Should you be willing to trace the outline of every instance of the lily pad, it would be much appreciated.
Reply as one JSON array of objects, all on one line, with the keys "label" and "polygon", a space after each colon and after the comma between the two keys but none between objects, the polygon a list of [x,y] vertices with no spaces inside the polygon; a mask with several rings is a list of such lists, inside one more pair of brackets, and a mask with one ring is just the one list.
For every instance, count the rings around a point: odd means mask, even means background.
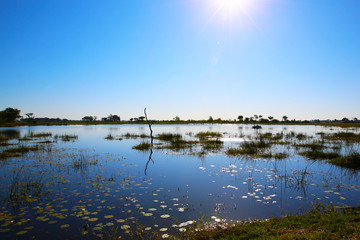
[{"label": "lily pad", "polygon": [[60,228],[67,228],[71,226],[68,224],[63,224],[65,225],[61,225]]},{"label": "lily pad", "polygon": [[130,226],[128,225],[122,225],[121,228],[122,230],[126,230],[130,228]]},{"label": "lily pad", "polygon": [[27,231],[23,230],[25,231],[20,231],[15,234],[17,235],[22,235],[27,233]]}]

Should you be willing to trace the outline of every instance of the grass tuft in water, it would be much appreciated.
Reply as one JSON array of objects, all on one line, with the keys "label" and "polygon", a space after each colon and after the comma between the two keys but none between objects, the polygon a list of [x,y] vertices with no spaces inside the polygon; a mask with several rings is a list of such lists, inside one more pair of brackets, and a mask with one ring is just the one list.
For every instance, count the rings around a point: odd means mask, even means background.
[{"label": "grass tuft in water", "polygon": [[85,154],[81,154],[77,157],[73,157],[72,160],[72,167],[76,170],[83,170],[92,165],[96,165],[98,162],[98,160],[96,159],[91,159],[91,158],[84,155]]},{"label": "grass tuft in water", "polygon": [[45,132],[35,133],[31,132],[30,134],[25,137],[36,138],[42,138],[51,137],[52,135],[52,133]]},{"label": "grass tuft in water", "polygon": [[199,138],[199,140],[205,140],[209,138],[221,138],[222,136],[222,134],[218,132],[212,132],[206,131],[208,132],[200,132],[195,135],[195,137]]},{"label": "grass tuft in water", "polygon": [[157,139],[158,139],[162,141],[173,142],[177,142],[181,140],[182,138],[183,137],[179,134],[165,133],[163,133],[158,135],[154,138]]},{"label": "grass tuft in water", "polygon": [[65,142],[67,141],[71,141],[71,140],[73,141],[79,138],[78,137],[78,136],[74,134],[70,135],[72,134],[64,134],[62,135],[56,135],[53,137],[57,140],[58,139],[60,139]]},{"label": "grass tuft in water", "polygon": [[329,162],[335,165],[342,167],[353,169],[360,169],[360,154],[358,153],[351,153],[351,154],[343,156],[330,160]]},{"label": "grass tuft in water", "polygon": [[321,151],[317,150],[319,151],[309,151],[299,152],[298,154],[306,157],[310,159],[318,160],[325,159],[332,159],[339,158],[340,156],[338,153],[334,152],[325,152]]},{"label": "grass tuft in water", "polygon": [[351,141],[360,142],[360,134],[355,133],[351,132],[337,132],[339,133],[329,134],[321,134],[322,138],[329,140],[334,140]]},{"label": "grass tuft in water", "polygon": [[262,140],[258,141],[253,141],[245,142],[241,143],[240,148],[231,148],[226,151],[226,154],[230,156],[241,155],[257,155],[261,153],[266,149],[271,147],[271,144]]},{"label": "grass tuft in water", "polygon": [[136,150],[143,151],[150,150],[151,148],[151,144],[146,142],[143,142],[139,144],[132,147],[132,148]]}]

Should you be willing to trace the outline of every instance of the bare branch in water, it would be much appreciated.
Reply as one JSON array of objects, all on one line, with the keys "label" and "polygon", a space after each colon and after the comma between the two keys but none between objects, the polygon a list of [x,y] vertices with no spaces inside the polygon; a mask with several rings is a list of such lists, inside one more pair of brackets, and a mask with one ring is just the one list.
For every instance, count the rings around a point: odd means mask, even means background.
[{"label": "bare branch in water", "polygon": [[147,122],[149,126],[150,132],[151,144],[151,148],[153,148],[153,137],[152,133],[153,133],[151,126],[151,123],[148,119],[146,111],[146,107],[144,110],[145,117]]}]

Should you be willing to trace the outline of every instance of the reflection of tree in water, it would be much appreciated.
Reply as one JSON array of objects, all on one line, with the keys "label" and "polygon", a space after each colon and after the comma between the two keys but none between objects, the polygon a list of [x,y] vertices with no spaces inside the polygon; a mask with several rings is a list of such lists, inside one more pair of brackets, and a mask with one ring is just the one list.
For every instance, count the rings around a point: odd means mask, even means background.
[{"label": "reflection of tree in water", "polygon": [[149,162],[152,161],[154,163],[153,159],[152,158],[153,151],[151,147],[150,151],[149,158],[147,162],[145,168],[144,173],[147,177],[147,170]]},{"label": "reflection of tree in water", "polygon": [[150,151],[149,158],[147,162],[145,168],[144,173],[147,177],[147,170],[149,162],[151,161],[154,163],[153,159],[152,161],[153,148],[153,131],[151,127],[152,124],[151,123],[148,119],[146,111],[146,107],[144,110],[144,112],[145,118],[149,126],[150,132],[151,143],[150,144]]},{"label": "reflection of tree in water", "polygon": [[3,136],[5,138],[15,139],[20,138],[20,131],[18,130],[3,130],[1,131],[0,132],[0,136]]}]

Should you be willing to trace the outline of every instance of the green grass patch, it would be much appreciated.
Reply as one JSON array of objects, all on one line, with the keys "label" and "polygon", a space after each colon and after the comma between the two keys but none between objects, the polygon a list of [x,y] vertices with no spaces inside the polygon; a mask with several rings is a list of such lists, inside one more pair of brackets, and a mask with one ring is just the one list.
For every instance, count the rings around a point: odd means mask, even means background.
[{"label": "green grass patch", "polygon": [[222,137],[222,134],[218,132],[211,132],[207,131],[205,132],[200,132],[195,135],[195,137],[199,138],[199,140],[204,140],[210,138],[218,138]]},{"label": "green grass patch", "polygon": [[319,208],[299,216],[287,216],[279,218],[277,217],[267,220],[263,220],[250,222],[237,223],[226,228],[217,227],[204,230],[194,227],[188,230],[182,237],[195,240],[196,239],[360,239],[360,212],[359,208],[346,208],[341,210],[341,211],[331,206],[325,209],[323,208]]},{"label": "green grass patch", "polygon": [[135,134],[127,133],[121,136],[127,139],[131,139],[130,138],[134,139],[139,138],[149,138],[149,136],[145,134],[139,134],[141,135]]},{"label": "green grass patch", "polygon": [[30,147],[22,146],[10,148],[5,149],[4,151],[0,153],[0,159],[4,159],[8,158],[21,156],[23,154],[27,153],[31,151],[39,151],[40,149],[38,145]]},{"label": "green grass patch", "polygon": [[280,159],[284,159],[290,156],[288,155],[290,154],[288,154],[284,152],[282,153],[274,153],[276,154],[268,153],[254,155],[257,157],[268,158]]},{"label": "green grass patch", "polygon": [[191,148],[199,143],[198,141],[187,141],[182,139],[178,139],[178,140],[170,142],[170,144],[164,146],[160,146],[156,148],[159,149],[167,149],[178,150],[182,149]]},{"label": "green grass patch", "polygon": [[350,141],[360,142],[360,134],[355,133],[351,132],[337,132],[339,133],[329,134],[323,134],[321,135],[323,139],[331,140],[335,140]]},{"label": "green grass patch", "polygon": [[141,151],[145,151],[150,149],[151,147],[151,145],[149,143],[143,142],[139,144],[132,147],[133,149]]},{"label": "green grass patch", "polygon": [[264,150],[271,147],[271,144],[262,140],[260,141],[253,141],[245,142],[241,143],[240,148],[232,148],[228,149],[225,153],[230,156],[241,155],[260,155],[258,154],[263,153]]},{"label": "green grass patch", "polygon": [[348,155],[335,158],[329,161],[331,163],[338,166],[353,169],[360,169],[360,154],[358,153],[353,153]]},{"label": "green grass patch", "polygon": [[218,139],[213,140],[209,139],[210,140],[204,140],[199,142],[203,145],[204,150],[217,150],[222,148],[223,146],[223,141],[222,141]]},{"label": "green grass patch", "polygon": [[165,133],[161,133],[163,134],[159,134],[154,138],[162,141],[173,142],[177,142],[182,139],[182,136],[179,134]]},{"label": "green grass patch", "polygon": [[74,134],[73,135],[69,134],[71,135],[67,134],[62,134],[64,135],[56,135],[53,137],[57,140],[59,139],[66,142],[67,141],[73,141],[79,138],[78,137],[78,136]]},{"label": "green grass patch", "polygon": [[335,152],[331,152],[315,151],[305,151],[303,152],[299,152],[298,154],[306,157],[310,159],[318,160],[325,159],[333,159],[341,157],[339,156],[341,155]]},{"label": "green grass patch", "polygon": [[104,138],[107,140],[113,140],[116,138],[110,134],[112,133],[110,133]]},{"label": "green grass patch", "polygon": [[320,141],[313,141],[313,142],[301,144],[295,144],[292,146],[297,147],[308,148],[312,150],[310,151],[319,151],[325,148],[324,142]]},{"label": "green grass patch", "polygon": [[52,135],[52,133],[43,132],[37,133],[32,133],[32,132],[26,137],[37,138],[42,138],[51,137]]}]

